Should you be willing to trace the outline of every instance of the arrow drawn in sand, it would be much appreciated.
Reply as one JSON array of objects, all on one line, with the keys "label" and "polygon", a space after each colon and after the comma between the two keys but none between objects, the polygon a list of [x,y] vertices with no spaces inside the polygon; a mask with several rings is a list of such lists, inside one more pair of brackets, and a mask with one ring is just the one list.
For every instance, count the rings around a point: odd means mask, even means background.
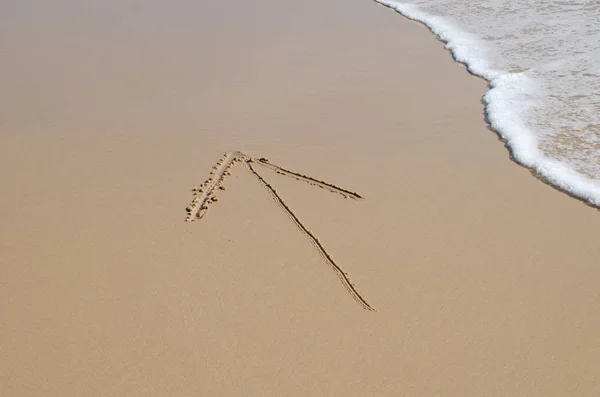
[{"label": "arrow drawn in sand", "polygon": [[210,204],[218,201],[217,190],[225,190],[224,182],[227,176],[231,175],[232,169],[237,163],[243,163],[248,170],[265,188],[271,197],[288,216],[296,226],[312,243],[324,259],[335,271],[344,286],[357,302],[366,310],[374,311],[374,309],[357,290],[347,274],[335,261],[311,231],[304,225],[271,184],[270,184],[256,171],[255,164],[281,174],[328,190],[333,193],[339,194],[346,198],[357,199],[363,199],[358,193],[347,190],[326,182],[295,172],[280,167],[271,163],[265,158],[254,158],[236,150],[227,153],[213,166],[208,179],[199,186],[192,189],[195,197],[186,209],[187,213],[186,221],[191,222],[202,218],[206,213]]}]

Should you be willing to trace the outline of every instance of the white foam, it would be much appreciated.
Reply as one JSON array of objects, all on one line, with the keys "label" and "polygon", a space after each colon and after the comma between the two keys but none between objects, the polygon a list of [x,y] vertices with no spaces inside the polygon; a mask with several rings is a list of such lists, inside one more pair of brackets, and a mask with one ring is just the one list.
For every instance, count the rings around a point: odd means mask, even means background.
[{"label": "white foam", "polygon": [[562,9],[555,3],[549,8],[544,0],[494,0],[482,2],[465,0],[425,0],[401,3],[387,0],[375,0],[409,18],[423,23],[444,42],[456,60],[465,64],[470,72],[486,79],[491,88],[484,97],[487,117],[493,129],[505,139],[516,161],[532,169],[550,183],[596,206],[600,206],[600,28],[594,18],[586,19],[591,7],[598,13],[600,8],[582,0],[563,3]]}]

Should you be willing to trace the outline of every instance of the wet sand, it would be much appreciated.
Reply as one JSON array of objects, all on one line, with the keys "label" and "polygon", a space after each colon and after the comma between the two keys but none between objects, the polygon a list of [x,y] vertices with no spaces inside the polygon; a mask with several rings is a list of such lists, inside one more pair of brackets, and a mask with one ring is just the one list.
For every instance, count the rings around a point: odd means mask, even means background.
[{"label": "wet sand", "polygon": [[[600,394],[600,279],[599,212],[536,180],[527,170],[510,161],[507,150],[484,123],[481,101],[486,82],[469,75],[426,28],[368,0],[283,2],[273,0],[163,4],[109,1],[97,5],[61,0],[50,5],[35,1],[4,6],[0,16],[0,110],[0,178],[4,190],[0,203],[0,358],[0,395],[13,396],[195,396],[199,395],[538,396],[595,395]],[[212,166],[232,149],[358,193],[365,200],[352,200],[266,169],[260,171],[376,310],[367,312],[346,290],[333,269],[248,170],[239,164],[202,219],[185,223],[186,207],[194,197],[191,189],[207,179]]]}]

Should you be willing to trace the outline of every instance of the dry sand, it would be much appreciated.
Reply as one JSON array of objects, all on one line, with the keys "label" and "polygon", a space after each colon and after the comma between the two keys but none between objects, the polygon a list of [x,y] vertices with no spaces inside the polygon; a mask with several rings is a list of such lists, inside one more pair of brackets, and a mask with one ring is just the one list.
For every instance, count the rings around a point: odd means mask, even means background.
[{"label": "dry sand", "polygon": [[[466,73],[427,29],[367,0],[176,2],[33,0],[0,5],[0,178],[3,187],[0,202],[0,396],[600,396],[600,255],[600,213],[542,183],[512,161],[498,138],[485,127],[480,99],[487,85]],[[265,169],[262,174],[350,276],[377,312],[365,311],[346,291],[333,270],[251,174],[239,165],[205,216],[196,222],[184,223],[186,205],[192,200],[191,188],[205,181],[213,164],[229,150],[238,150],[359,193],[365,200],[353,201]]]}]

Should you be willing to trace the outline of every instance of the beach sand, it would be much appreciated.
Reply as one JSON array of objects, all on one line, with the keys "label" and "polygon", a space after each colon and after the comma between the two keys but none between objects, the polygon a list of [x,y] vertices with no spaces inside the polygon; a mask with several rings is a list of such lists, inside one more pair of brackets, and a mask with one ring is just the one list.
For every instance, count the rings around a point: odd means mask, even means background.
[{"label": "beach sand", "polygon": [[[485,82],[468,74],[426,28],[368,0],[217,2],[100,2],[94,5],[68,0],[47,3],[38,0],[1,6],[0,177],[2,188],[0,203],[0,395],[5,396],[564,396],[600,396],[600,277],[599,212],[535,179],[530,172],[511,161],[507,150],[485,123],[480,99],[486,90]],[[375,311],[364,310],[346,290],[331,267],[244,166],[238,163],[202,219],[184,222],[193,187],[202,183],[222,154],[234,149],[361,194],[365,200],[353,200],[264,169],[259,171],[350,277]]]}]

